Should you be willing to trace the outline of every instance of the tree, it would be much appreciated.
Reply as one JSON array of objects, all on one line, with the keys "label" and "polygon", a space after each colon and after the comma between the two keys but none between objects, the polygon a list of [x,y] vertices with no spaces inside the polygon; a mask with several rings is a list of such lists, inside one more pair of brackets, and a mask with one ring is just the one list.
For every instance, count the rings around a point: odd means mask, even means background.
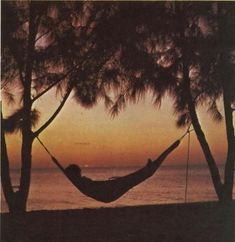
[{"label": "tree", "polygon": [[[30,2],[2,2],[2,89],[6,100],[12,101],[12,91],[19,92],[17,96],[17,109],[8,117],[2,117],[3,126],[2,139],[2,186],[10,212],[25,211],[30,184],[32,146],[34,139],[50,125],[60,112],[72,92],[79,104],[89,108],[96,104],[97,100],[103,98],[107,107],[112,104],[111,112],[114,116],[120,109],[124,108],[128,101],[136,102],[151,91],[155,98],[154,103],[159,106],[164,95],[169,94],[175,99],[174,106],[179,118],[177,122],[179,126],[187,125],[192,122],[208,164],[216,192],[220,200],[231,200],[232,196],[234,157],[234,139],[231,104],[234,100],[232,80],[234,59],[232,63],[231,53],[234,49],[233,41],[227,42],[233,32],[232,10],[226,4],[221,6],[222,10],[215,12],[215,3],[171,3],[167,2],[143,3],[112,3],[70,2]],[[216,120],[223,118],[217,109],[216,102],[222,94],[225,108],[225,117],[228,141],[228,155],[225,167],[225,181],[223,185],[215,160],[211,153],[209,146],[199,122],[196,109],[200,104],[206,104]],[[15,132],[17,129],[22,133],[21,166],[21,176],[19,190],[14,192],[11,184],[8,158],[4,132]],[[35,102],[54,87],[61,93],[62,99],[58,107],[49,119],[40,127],[36,129],[39,112],[33,108]],[[205,33],[200,23],[203,19],[208,28]],[[117,100],[113,104],[109,94],[114,92]],[[207,47],[213,45],[213,52]]]},{"label": "tree", "polygon": [[[128,82],[124,84],[116,98],[116,101],[112,107],[111,111],[113,115],[117,114],[123,107],[124,109],[128,101],[135,102],[151,91],[155,98],[154,103],[160,105],[163,97],[167,94],[171,95],[174,99],[174,105],[175,111],[178,115],[177,125],[180,127],[187,125],[192,124],[202,149],[208,165],[216,193],[220,201],[231,201],[234,177],[235,145],[233,119],[232,115],[234,100],[234,59],[233,55],[234,51],[234,8],[231,8],[231,4],[203,3],[166,3],[160,16],[157,11],[158,6],[150,3],[151,9],[147,20],[143,18],[139,17],[142,22],[136,22],[136,32],[128,34],[136,41],[134,46],[126,46],[122,48],[123,51],[120,56],[120,61]],[[196,109],[201,105],[206,105],[214,120],[220,121],[224,118],[217,108],[217,102],[221,96],[223,97],[226,132],[228,144],[227,157],[225,164],[225,168],[224,183],[222,181],[217,164],[213,156],[209,145],[203,130],[202,130]]]},{"label": "tree", "polygon": [[[232,193],[234,180],[235,142],[232,112],[232,105],[234,101],[234,63],[232,63],[230,56],[234,50],[234,37],[233,33],[235,25],[231,20],[234,13],[233,8],[226,6],[214,5],[210,4],[207,8],[204,17],[208,28],[210,28],[211,33],[205,33],[209,35],[207,39],[199,31],[199,27],[195,22],[190,26],[185,23],[187,18],[184,14],[186,9],[182,10],[187,5],[183,5],[181,11],[179,8],[178,13],[181,17],[181,26],[184,27],[180,34],[182,54],[182,91],[183,97],[186,101],[184,108],[187,109],[189,116],[209,167],[213,183],[219,200],[224,202],[232,200]],[[209,106],[209,110],[212,114],[214,119],[221,120],[222,116],[219,112],[216,105],[216,100],[222,96],[223,98],[225,123],[228,146],[227,155],[224,172],[224,182],[222,182],[218,167],[210,149],[207,139],[201,127],[199,119],[196,110],[197,105],[205,103]],[[192,77],[191,71],[199,67],[199,74],[196,79]],[[178,98],[177,102],[183,104]],[[208,50],[213,46],[213,51]],[[212,8],[217,6],[218,10]],[[197,59],[197,53],[199,53],[199,57]],[[201,17],[199,16],[196,22]],[[197,32],[200,33],[197,37]]]},{"label": "tree", "polygon": [[[87,2],[38,2],[34,1],[26,2],[10,2],[4,1],[2,5],[2,92],[4,96],[4,105],[7,105],[8,101],[16,101],[17,107],[13,113],[7,117],[1,116],[2,122],[1,144],[2,154],[1,171],[2,187],[10,212],[20,212],[25,211],[29,192],[32,158],[32,148],[33,142],[54,120],[60,112],[72,92],[80,105],[89,108],[96,104],[98,99],[103,98],[106,106],[110,105],[112,101],[107,92],[113,86],[109,79],[101,78],[109,73],[109,67],[115,60],[115,54],[118,50],[119,46],[111,41],[112,38],[118,38],[118,31],[111,35],[106,35],[113,26],[111,19],[115,22],[113,16],[115,8],[113,4],[105,5],[101,3],[94,4]],[[15,193],[13,189],[10,177],[9,162],[4,132],[12,133],[19,130],[22,134],[21,155],[21,169],[19,189]],[[55,87],[61,95],[61,101],[57,108],[48,120],[40,127],[36,127],[39,116],[39,111],[33,108],[36,101]]]}]

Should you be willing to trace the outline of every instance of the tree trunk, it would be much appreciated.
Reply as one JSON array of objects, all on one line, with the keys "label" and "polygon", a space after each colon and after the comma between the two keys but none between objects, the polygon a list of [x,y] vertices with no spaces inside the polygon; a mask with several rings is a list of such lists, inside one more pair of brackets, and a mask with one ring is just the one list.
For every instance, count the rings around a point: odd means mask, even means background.
[{"label": "tree trunk", "polygon": [[223,186],[218,168],[212,154],[204,133],[202,129],[199,121],[197,115],[195,105],[192,98],[191,94],[190,83],[189,74],[189,70],[187,64],[184,64],[184,68],[183,73],[184,77],[185,93],[188,105],[188,108],[193,126],[199,142],[202,149],[208,165],[214,187],[219,200],[221,201],[224,199],[223,196]]},{"label": "tree trunk", "polygon": [[31,110],[32,106],[31,93],[32,73],[33,67],[33,57],[35,45],[35,39],[39,22],[39,16],[37,16],[36,11],[37,6],[32,2],[30,2],[29,30],[28,41],[27,53],[25,69],[25,76],[23,86],[24,84],[23,105],[22,128],[22,136],[21,159],[21,170],[20,185],[19,190],[17,194],[17,201],[16,210],[19,212],[26,212],[26,207],[29,191],[31,175],[32,151],[33,136],[31,128]]},{"label": "tree trunk", "polygon": [[30,182],[31,175],[32,151],[32,140],[31,136],[24,135],[22,145],[21,157],[22,161],[21,174],[19,191],[18,192],[18,198],[17,210],[22,212],[26,211],[26,205],[29,192]]},{"label": "tree trunk", "polygon": [[226,132],[228,149],[227,150],[227,155],[225,165],[224,175],[223,196],[223,201],[228,202],[232,201],[232,197],[234,180],[234,174],[235,152],[235,141],[233,120],[232,99],[232,93],[231,93],[234,89],[234,76],[233,65],[231,59],[231,52],[234,48],[234,45],[228,42],[231,36],[230,28],[229,25],[231,21],[231,16],[233,16],[233,10],[229,9],[227,5],[221,2],[222,3],[217,3],[218,7],[218,16],[217,14],[218,22],[218,39],[217,39],[220,48],[219,63],[220,70],[219,75],[223,89],[223,97],[224,111]]},{"label": "tree trunk", "polygon": [[[16,203],[16,193],[14,193],[10,177],[10,173],[9,162],[7,151],[7,149],[3,127],[1,129],[1,179],[2,189],[10,212],[14,212]],[[3,120],[2,115],[1,113],[1,118],[2,124],[3,126]]]},{"label": "tree trunk", "polygon": [[233,117],[229,92],[228,87],[224,86],[223,95],[224,106],[225,120],[226,126],[227,140],[228,146],[227,157],[225,165],[224,182],[223,195],[223,199],[226,203],[226,201],[231,201],[232,199],[233,188],[234,180],[234,173],[235,153],[235,141],[234,132],[233,121]]},{"label": "tree trunk", "polygon": [[11,181],[10,174],[9,161],[7,153],[7,149],[4,132],[5,131],[1,130],[1,180],[3,192],[7,203],[8,207],[10,213],[23,212],[26,210],[26,204],[28,196],[30,183],[31,163],[31,158],[32,144],[33,138],[32,140],[32,135],[23,135],[22,150],[22,158],[21,177],[19,190],[14,193]]},{"label": "tree trunk", "polygon": [[205,157],[208,165],[212,180],[215,190],[219,200],[222,201],[223,199],[223,186],[218,168],[212,154],[208,143],[207,142],[205,135],[201,127],[196,111],[195,105],[191,94],[191,90],[189,74],[189,63],[190,57],[193,53],[192,54],[191,48],[188,42],[189,41],[185,35],[185,29],[188,27],[185,20],[187,19],[185,15],[184,8],[184,3],[180,3],[176,5],[176,11],[178,14],[178,18],[181,23],[180,35],[181,39],[181,44],[183,60],[182,66],[183,76],[183,81],[184,95],[187,102],[188,108],[190,115],[192,124]]}]

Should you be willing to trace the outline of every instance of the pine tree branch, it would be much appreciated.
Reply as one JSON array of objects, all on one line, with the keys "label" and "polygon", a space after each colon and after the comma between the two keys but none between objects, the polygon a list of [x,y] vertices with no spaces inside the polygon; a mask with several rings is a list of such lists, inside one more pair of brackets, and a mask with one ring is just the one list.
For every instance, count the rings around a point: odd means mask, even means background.
[{"label": "pine tree branch", "polygon": [[[35,43],[38,41],[43,37],[51,32],[56,29],[57,26],[58,28],[59,24],[60,24],[65,20],[63,19],[62,19],[54,25],[53,28],[49,29],[45,32],[43,33],[35,39]],[[71,27],[72,29],[72,26]]]},{"label": "pine tree branch", "polygon": [[57,84],[64,79],[75,70],[79,68],[78,67],[82,65],[83,62],[87,62],[91,57],[92,56],[91,54],[83,57],[81,61],[71,68],[68,72],[64,74],[62,78],[60,78],[54,82],[46,88],[40,93],[35,97],[32,99],[32,103],[34,102],[46,93]]},{"label": "pine tree branch", "polygon": [[38,95],[32,99],[32,103],[36,101],[37,100],[46,93],[57,84],[65,78],[70,73],[67,73],[67,75],[65,75],[61,78],[57,80],[50,85],[46,88],[40,93]]},{"label": "pine tree branch", "polygon": [[67,90],[67,91],[62,100],[59,106],[58,107],[52,115],[38,130],[33,133],[33,136],[36,137],[48,127],[57,116],[60,112],[67,100],[73,88],[73,86],[70,86]]},{"label": "pine tree branch", "polygon": [[36,37],[35,43],[43,37],[48,34],[53,30],[51,29],[50,29],[44,33],[37,38]]}]

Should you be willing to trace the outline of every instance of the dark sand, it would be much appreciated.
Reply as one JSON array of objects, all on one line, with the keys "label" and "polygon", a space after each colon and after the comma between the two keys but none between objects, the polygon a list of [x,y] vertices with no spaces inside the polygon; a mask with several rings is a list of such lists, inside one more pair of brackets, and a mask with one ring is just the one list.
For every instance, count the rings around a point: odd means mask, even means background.
[{"label": "dark sand", "polygon": [[223,206],[216,202],[208,202],[206,203],[183,204],[142,206],[134,207],[71,210],[51,211],[40,211],[28,212],[23,215],[12,216],[6,213],[1,214],[2,219],[1,224],[1,242],[45,242],[90,242],[97,241],[104,242],[108,241],[131,242],[153,242],[231,242],[235,241],[234,233],[235,229],[234,225],[235,213],[235,202],[231,205]]}]

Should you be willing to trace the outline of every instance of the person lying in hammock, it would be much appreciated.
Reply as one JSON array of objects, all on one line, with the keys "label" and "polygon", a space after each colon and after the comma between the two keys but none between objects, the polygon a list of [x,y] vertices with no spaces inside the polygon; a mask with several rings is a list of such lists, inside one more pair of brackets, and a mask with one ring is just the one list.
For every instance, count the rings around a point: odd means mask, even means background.
[{"label": "person lying in hammock", "polygon": [[156,160],[152,161],[149,159],[147,164],[142,168],[132,173],[125,176],[107,180],[99,181],[101,180],[93,180],[87,177],[81,175],[81,170],[79,166],[74,164],[69,165],[64,171],[66,175],[75,186],[84,194],[96,200],[101,202],[108,203],[116,200],[123,195],[129,190],[142,182],[153,175],[160,166],[167,156],[180,144],[180,140],[177,140],[159,156]]}]

